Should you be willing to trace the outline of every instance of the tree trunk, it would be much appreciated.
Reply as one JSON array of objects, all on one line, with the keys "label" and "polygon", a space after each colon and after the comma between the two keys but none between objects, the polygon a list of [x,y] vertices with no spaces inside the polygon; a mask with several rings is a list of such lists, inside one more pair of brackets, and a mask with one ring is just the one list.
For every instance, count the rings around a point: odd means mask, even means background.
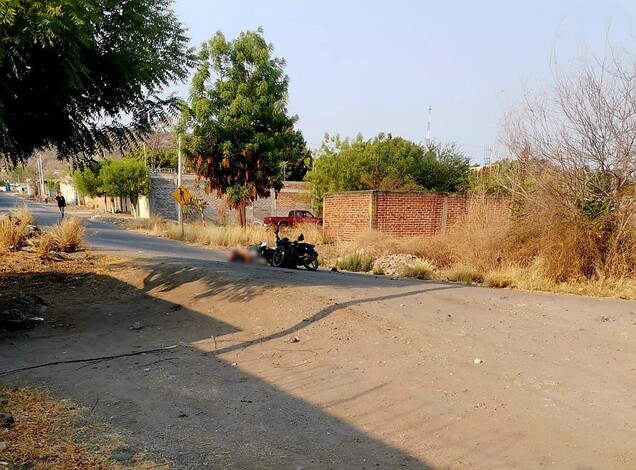
[{"label": "tree trunk", "polygon": [[243,228],[247,226],[246,219],[246,207],[245,203],[240,203],[237,207],[237,208],[239,219],[240,226]]},{"label": "tree trunk", "polygon": [[134,218],[138,218],[138,195],[130,195],[129,198],[132,206],[133,212],[133,216]]}]

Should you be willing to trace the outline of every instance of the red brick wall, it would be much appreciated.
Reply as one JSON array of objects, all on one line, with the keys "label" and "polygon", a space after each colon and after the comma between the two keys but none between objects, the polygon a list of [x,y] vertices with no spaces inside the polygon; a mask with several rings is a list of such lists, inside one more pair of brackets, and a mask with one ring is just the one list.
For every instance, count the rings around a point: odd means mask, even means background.
[{"label": "red brick wall", "polygon": [[471,199],[463,195],[407,192],[391,192],[367,191],[365,192],[337,193],[326,195],[324,203],[324,216],[325,234],[328,239],[350,240],[370,229],[389,234],[398,238],[404,238],[435,235],[450,229],[469,211],[481,209],[494,210],[507,210],[508,204],[505,200],[494,198]]},{"label": "red brick wall", "polygon": [[325,236],[328,240],[333,239],[350,240],[371,229],[371,204],[373,195],[373,191],[361,191],[359,192],[333,193],[326,195],[323,201],[323,227]]},{"label": "red brick wall", "polygon": [[444,197],[436,194],[388,192],[375,192],[376,205],[374,229],[398,237],[432,236],[441,230]]}]

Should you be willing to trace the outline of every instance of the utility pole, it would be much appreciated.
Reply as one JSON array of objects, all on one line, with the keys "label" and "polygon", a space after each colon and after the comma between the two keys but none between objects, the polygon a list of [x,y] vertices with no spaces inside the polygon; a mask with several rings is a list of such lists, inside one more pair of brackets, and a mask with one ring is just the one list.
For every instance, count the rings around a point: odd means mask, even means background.
[{"label": "utility pole", "polygon": [[146,167],[148,167],[148,161],[146,148],[146,144],[147,143],[143,142],[143,146],[144,162]]},{"label": "utility pole", "polygon": [[484,150],[484,166],[486,167],[490,166],[491,162],[492,151],[492,147],[491,146],[487,146]]},{"label": "utility pole", "polygon": [[[182,153],[181,149],[182,141],[182,137],[179,133],[178,140],[178,165],[177,182],[177,186],[181,188],[182,182]],[[184,235],[183,214],[182,205],[177,203],[178,209],[178,221],[181,229],[181,233],[182,239]]]},{"label": "utility pole", "polygon": [[432,106],[429,105],[428,112],[428,122],[427,126],[426,143],[426,151],[430,150],[431,138],[431,126],[432,110]]},{"label": "utility pole", "polygon": [[38,154],[38,158],[37,161],[39,177],[40,195],[41,200],[44,200],[45,196],[45,184],[44,175],[43,164],[41,156],[41,154]]}]

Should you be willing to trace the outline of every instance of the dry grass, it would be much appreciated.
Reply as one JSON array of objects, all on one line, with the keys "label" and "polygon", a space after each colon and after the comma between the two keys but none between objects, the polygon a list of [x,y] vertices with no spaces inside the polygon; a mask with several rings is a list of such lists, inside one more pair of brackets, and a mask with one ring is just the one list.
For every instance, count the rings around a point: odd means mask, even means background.
[{"label": "dry grass", "polygon": [[27,468],[35,470],[61,469],[70,470],[104,470],[128,468],[138,470],[162,469],[166,470],[170,467],[165,463],[154,462],[145,455],[140,453],[127,462],[119,463],[110,459],[109,455],[118,449],[125,447],[120,437],[115,434],[105,426],[88,423],[85,418],[87,410],[79,408],[68,401],[56,399],[44,391],[28,388],[0,389],[0,397],[7,398],[8,402],[0,411],[12,413],[16,423],[7,431],[2,433],[2,439],[7,447],[0,452],[0,459],[9,463],[9,468]]},{"label": "dry grass", "polygon": [[43,232],[40,236],[36,243],[36,253],[38,257],[43,258],[47,258],[51,252],[55,249],[55,243],[53,235],[49,232]]},{"label": "dry grass", "polygon": [[14,210],[9,214],[0,216],[0,248],[13,251],[21,249],[24,245],[27,239],[29,232],[29,226],[33,224],[34,220],[32,215],[26,206]]},{"label": "dry grass", "polygon": [[85,229],[81,219],[74,217],[70,217],[63,219],[61,223],[53,228],[52,233],[52,240],[56,249],[63,252],[70,253],[77,251],[84,246],[85,240],[84,242]]},{"label": "dry grass", "polygon": [[436,273],[436,269],[430,262],[426,261],[417,261],[419,262],[405,264],[400,270],[400,276],[404,278],[412,278],[424,280],[430,280],[434,278]]},{"label": "dry grass", "polygon": [[336,262],[336,267],[339,269],[354,272],[370,272],[373,268],[374,262],[374,258],[369,255],[357,252],[355,252],[341,259]]},{"label": "dry grass", "polygon": [[488,287],[507,288],[511,288],[518,287],[518,283],[519,275],[518,271],[513,268],[498,268],[490,271],[484,276],[484,285]]},{"label": "dry grass", "polygon": [[472,268],[460,265],[456,265],[444,271],[443,276],[449,281],[454,282],[458,282],[463,284],[482,283],[484,279],[483,274]]},{"label": "dry grass", "polygon": [[[150,234],[176,240],[181,240],[200,245],[216,247],[236,247],[254,244],[265,241],[273,245],[274,237],[274,229],[257,226],[249,226],[242,228],[237,225],[209,225],[204,226],[200,223],[185,223],[183,234],[178,224],[173,221],[168,221],[158,218],[130,220],[129,228],[146,231]],[[300,226],[283,228],[280,233],[281,237],[285,236],[294,239],[302,232],[306,242],[319,245],[324,242],[322,227],[311,224],[306,224]]]},{"label": "dry grass", "polygon": [[[428,262],[439,270],[433,277],[467,284],[480,283],[491,286],[543,291],[636,299],[636,283],[631,266],[636,266],[636,250],[622,250],[610,260],[600,262],[595,240],[579,221],[570,219],[551,201],[537,203],[521,217],[511,218],[506,211],[495,210],[477,198],[466,216],[444,235],[401,239],[377,232],[367,232],[354,241],[324,244],[321,227],[311,226],[285,229],[281,235],[292,238],[303,232],[308,242],[318,245],[321,266],[360,272],[369,272],[378,258],[393,254],[410,254]],[[199,224],[189,224],[185,225],[184,241],[216,247],[236,247],[264,241],[271,244],[274,239],[273,230],[260,227],[214,226],[203,227]],[[147,230],[152,234],[174,239],[182,239],[178,224],[159,219],[131,220],[131,227]],[[614,269],[607,268],[613,263]],[[424,269],[421,275],[426,276]]]},{"label": "dry grass", "polygon": [[427,261],[440,270],[434,277],[467,284],[480,283],[490,287],[513,288],[524,290],[636,299],[636,269],[631,267],[636,256],[636,250],[621,250],[620,255],[602,263],[595,243],[599,243],[579,221],[570,219],[550,201],[542,205],[537,204],[530,212],[522,217],[511,218],[505,211],[492,210],[487,206],[477,203],[468,214],[446,234],[427,238],[397,239],[385,234],[370,232],[351,242],[340,242],[320,248],[325,265],[338,263],[343,269],[354,260],[353,253],[359,258],[363,255],[373,260],[392,254],[410,254]]}]

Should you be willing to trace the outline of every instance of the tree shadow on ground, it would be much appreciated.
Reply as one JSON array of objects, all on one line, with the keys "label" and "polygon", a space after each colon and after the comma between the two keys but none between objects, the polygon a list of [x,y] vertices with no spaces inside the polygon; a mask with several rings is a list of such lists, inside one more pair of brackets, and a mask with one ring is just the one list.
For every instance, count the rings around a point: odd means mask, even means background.
[{"label": "tree shadow on ground", "polygon": [[[26,290],[39,294],[51,303],[49,322],[33,330],[17,333],[0,333],[0,371],[61,359],[76,359],[137,351],[178,344],[183,345],[170,351],[80,364],[63,364],[0,377],[0,383],[26,382],[44,384],[58,393],[92,409],[92,414],[126,434],[136,447],[147,446],[173,460],[177,468],[344,468],[429,468],[424,462],[328,414],[305,400],[295,397],[221,359],[215,354],[207,354],[186,345],[208,338],[211,332],[220,335],[237,332],[237,328],[178,304],[147,294],[152,289],[174,290],[184,278],[203,278],[211,293],[237,303],[287,279],[268,280],[268,271],[242,267],[228,269],[221,265],[180,267],[159,264],[151,268],[141,291],[108,275],[87,274],[65,277],[59,274],[17,274],[1,280],[4,288]],[[290,275],[290,283],[315,282],[337,285],[326,273],[310,278],[314,273],[305,273],[306,282]],[[315,322],[334,311],[335,306],[313,315]],[[343,402],[361,398],[339,390]],[[140,330],[129,329],[135,320],[144,325]],[[355,279],[356,284],[364,285],[368,279]],[[413,283],[422,292],[427,284]]]}]

